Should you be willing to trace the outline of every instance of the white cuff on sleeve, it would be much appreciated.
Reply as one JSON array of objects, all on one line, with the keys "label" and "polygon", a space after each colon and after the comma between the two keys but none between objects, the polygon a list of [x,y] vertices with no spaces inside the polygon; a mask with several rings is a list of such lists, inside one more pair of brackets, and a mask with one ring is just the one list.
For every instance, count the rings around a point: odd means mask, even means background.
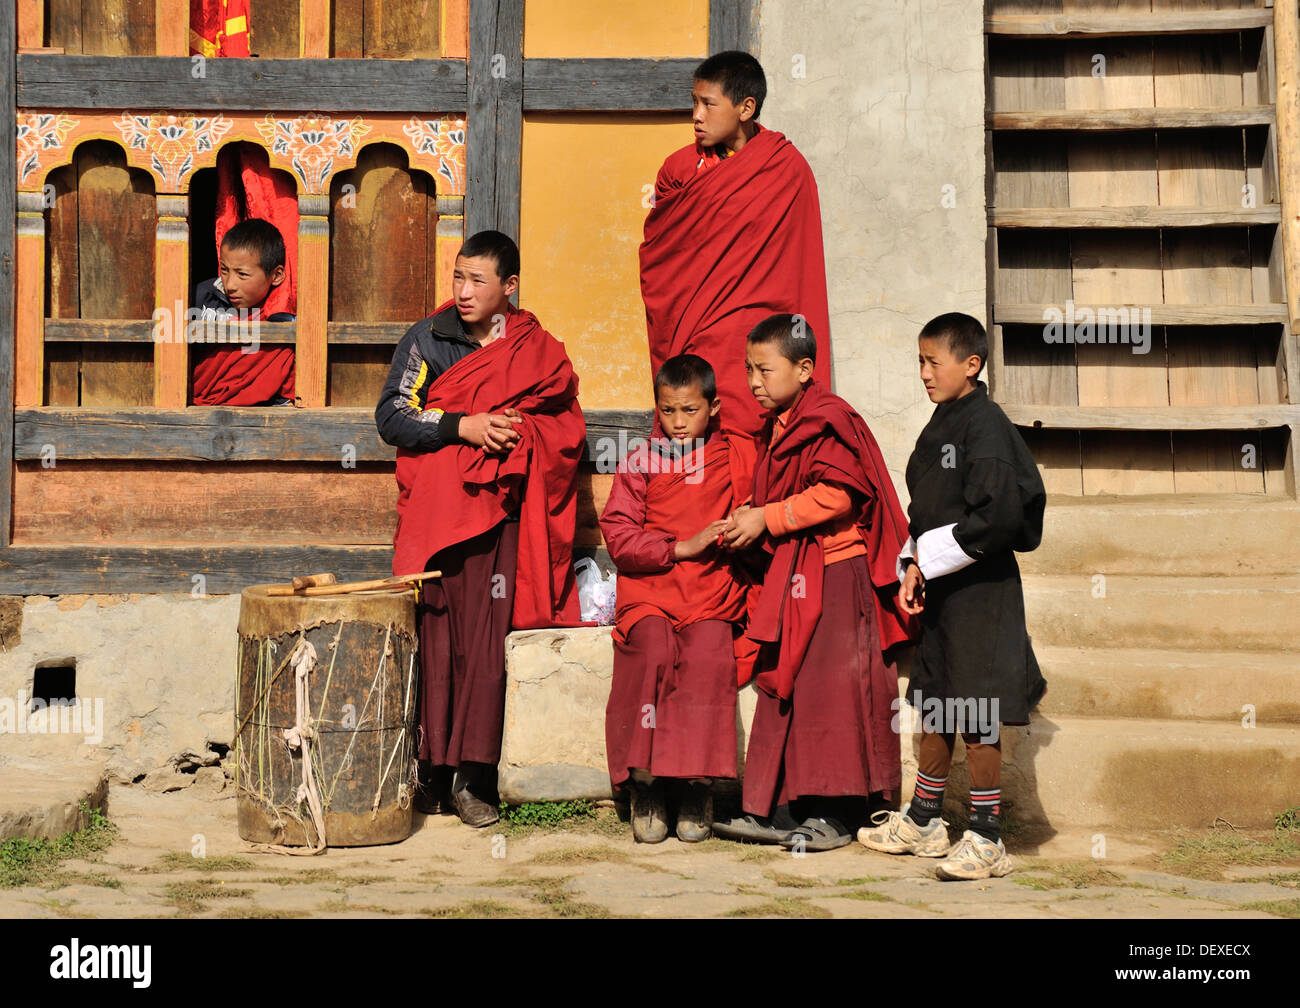
[{"label": "white cuff on sleeve", "polygon": [[957,543],[953,535],[956,523],[927,531],[917,540],[916,547],[917,561],[923,577],[928,580],[958,571],[975,562],[975,558],[966,554]]},{"label": "white cuff on sleeve", "polygon": [[900,583],[903,579],[905,570],[902,562],[904,558],[915,558],[916,554],[916,543],[909,535],[909,538],[902,548],[896,561],[896,575]]}]

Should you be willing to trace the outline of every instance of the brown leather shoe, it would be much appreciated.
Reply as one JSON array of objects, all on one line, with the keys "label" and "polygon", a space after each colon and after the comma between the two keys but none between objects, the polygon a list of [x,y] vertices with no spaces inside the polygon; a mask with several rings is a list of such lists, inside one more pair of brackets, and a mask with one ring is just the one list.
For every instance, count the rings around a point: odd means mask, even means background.
[{"label": "brown leather shoe", "polygon": [[636,782],[632,783],[631,822],[634,840],[639,843],[659,843],[665,840],[668,834],[667,814],[663,782],[657,780],[649,784]]},{"label": "brown leather shoe", "polygon": [[709,839],[712,835],[713,809],[713,799],[710,785],[698,782],[685,782],[681,787],[676,829],[677,838],[683,842],[696,843]]},{"label": "brown leather shoe", "polygon": [[463,823],[472,827],[481,828],[498,822],[500,817],[498,808],[480,799],[471,792],[469,783],[471,775],[463,768],[457,771],[453,780],[451,798],[454,809]]}]

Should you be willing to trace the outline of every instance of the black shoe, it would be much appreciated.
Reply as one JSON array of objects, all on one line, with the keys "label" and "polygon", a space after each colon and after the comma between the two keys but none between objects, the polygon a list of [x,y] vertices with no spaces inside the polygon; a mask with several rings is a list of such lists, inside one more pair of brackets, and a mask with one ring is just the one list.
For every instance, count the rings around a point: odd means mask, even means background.
[{"label": "black shoe", "polygon": [[744,842],[773,845],[780,844],[790,836],[790,831],[775,825],[770,818],[746,814],[724,821],[715,821],[712,826],[712,834],[720,838]]},{"label": "black shoe", "polygon": [[471,792],[468,777],[463,769],[457,771],[453,780],[451,800],[456,813],[464,824],[477,828],[482,828],[498,822],[500,817],[499,809],[494,805],[482,800]]}]

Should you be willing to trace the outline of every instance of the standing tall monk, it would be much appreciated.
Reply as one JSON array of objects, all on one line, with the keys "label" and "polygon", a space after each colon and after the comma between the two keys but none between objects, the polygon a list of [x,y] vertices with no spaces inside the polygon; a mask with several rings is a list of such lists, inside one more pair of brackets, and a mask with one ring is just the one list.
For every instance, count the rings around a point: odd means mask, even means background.
[{"label": "standing tall monk", "polygon": [[[762,127],[757,121],[766,93],[766,78],[758,61],[746,52],[726,51],[709,57],[695,70],[692,97],[695,142],[669,156],[660,169],[640,251],[641,285],[646,307],[652,374],[669,358],[689,351],[710,360],[717,374],[724,421],[729,431],[757,435],[763,420],[745,379],[745,338],[758,322],[778,312],[801,316],[829,347],[829,322],[820,213],[816,183],[807,161],[782,134]],[[831,383],[829,353],[818,358],[814,377],[827,390]]]},{"label": "standing tall monk", "polygon": [[[397,447],[398,523],[395,535],[394,573],[403,574],[437,568],[443,576],[423,584],[417,613],[421,675],[420,702],[422,784],[417,801],[424,812],[449,803],[464,823],[481,828],[497,820],[495,774],[501,747],[505,694],[504,641],[509,630],[579,622],[572,558],[576,519],[577,468],[585,440],[585,424],[577,399],[578,381],[562,344],[543,329],[536,317],[509,304],[519,282],[519,253],[513,240],[498,231],[483,231],[466,240],[456,257],[451,300],[410,328],[398,345],[375,415],[382,439]],[[449,797],[437,778],[453,771]]]}]

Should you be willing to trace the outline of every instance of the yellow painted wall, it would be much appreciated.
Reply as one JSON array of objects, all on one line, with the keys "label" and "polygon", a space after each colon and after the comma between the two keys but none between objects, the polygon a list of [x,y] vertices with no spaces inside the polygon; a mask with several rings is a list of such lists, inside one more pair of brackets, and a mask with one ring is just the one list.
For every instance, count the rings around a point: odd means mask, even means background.
[{"label": "yellow painted wall", "polygon": [[650,408],[653,404],[644,307],[640,293],[638,255],[647,207],[642,203],[665,156],[692,141],[689,116],[575,113],[527,115],[523,127],[520,246],[521,254],[521,306],[533,311],[549,331],[564,342],[580,378],[580,400],[585,408]]},{"label": "yellow painted wall", "polygon": [[530,0],[525,5],[524,56],[531,58],[610,57],[631,58],[703,57],[707,55],[709,8],[708,0],[620,0],[614,4],[606,0]]}]

